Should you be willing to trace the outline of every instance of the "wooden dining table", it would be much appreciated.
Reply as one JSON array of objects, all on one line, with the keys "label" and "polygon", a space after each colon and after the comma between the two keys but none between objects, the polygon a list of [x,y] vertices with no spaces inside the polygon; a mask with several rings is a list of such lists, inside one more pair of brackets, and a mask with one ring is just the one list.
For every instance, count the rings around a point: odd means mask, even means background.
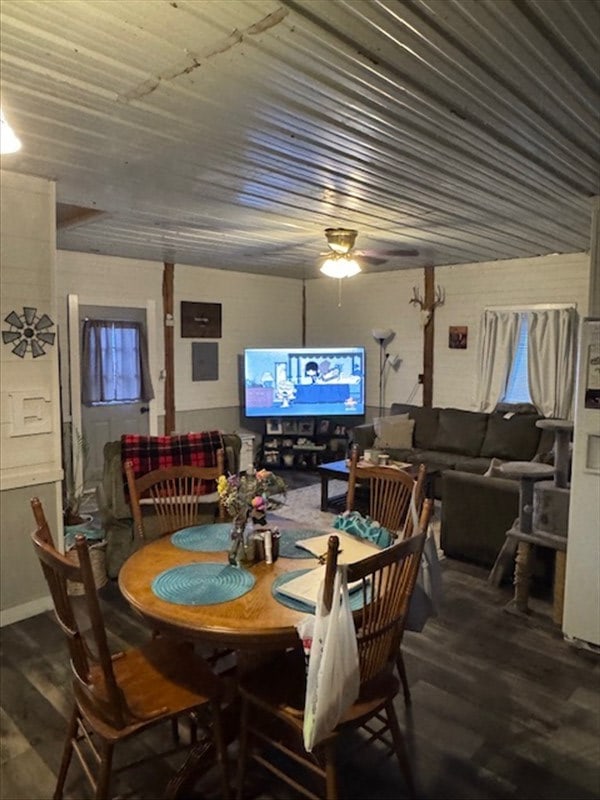
[{"label": "wooden dining table", "polygon": [[[118,581],[121,592],[134,611],[143,618],[152,629],[206,644],[243,651],[282,649],[299,643],[295,626],[304,614],[280,603],[272,594],[272,582],[281,574],[289,571],[316,567],[318,563],[314,557],[300,558],[279,558],[270,565],[264,561],[245,567],[255,578],[255,585],[240,597],[220,603],[205,605],[185,605],[161,599],[153,592],[152,583],[159,574],[172,568],[195,563],[217,563],[228,564],[228,551],[211,552],[183,550],[173,545],[170,537],[164,537],[146,545],[129,557],[120,571]],[[298,524],[286,519],[278,528],[298,529]]]},{"label": "wooden dining table", "polygon": [[[181,549],[172,543],[170,535],[147,544],[130,556],[120,570],[118,581],[121,592],[135,613],[142,617],[152,630],[205,645],[236,650],[238,654],[238,668],[245,668],[272,651],[298,646],[300,642],[295,625],[306,613],[285,606],[273,596],[272,587],[278,576],[290,571],[317,567],[317,558],[279,558],[270,565],[263,561],[246,567],[255,578],[253,587],[237,599],[206,605],[186,605],[168,601],[157,596],[152,587],[154,579],[166,570],[195,563],[216,563],[228,565],[228,551],[205,552]],[[170,782],[165,795],[168,800],[184,797],[188,789],[213,763],[214,753],[211,739],[204,739],[194,747],[185,763]],[[226,720],[226,737],[232,741],[237,734],[237,709],[234,703]],[[296,530],[301,527],[297,522],[278,518],[276,523],[280,530]]]}]

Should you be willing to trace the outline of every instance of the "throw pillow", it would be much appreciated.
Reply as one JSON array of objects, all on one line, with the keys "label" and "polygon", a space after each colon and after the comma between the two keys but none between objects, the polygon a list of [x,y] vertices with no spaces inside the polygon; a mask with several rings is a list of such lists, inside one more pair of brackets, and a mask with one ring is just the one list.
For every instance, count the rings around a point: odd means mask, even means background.
[{"label": "throw pillow", "polygon": [[374,430],[376,436],[380,436],[384,426],[386,427],[397,424],[402,425],[409,417],[408,413],[403,413],[401,414],[397,414],[375,418],[373,421]]},{"label": "throw pillow", "polygon": [[365,517],[357,511],[346,511],[335,517],[333,524],[334,528],[354,535],[362,539],[369,541],[382,548],[389,547],[393,540],[392,534],[378,522],[373,520],[368,516]]},{"label": "throw pillow", "polygon": [[413,445],[413,433],[415,424],[414,420],[408,419],[396,421],[389,423],[383,419],[379,419],[378,432],[376,427],[376,436],[374,444],[375,448],[382,449],[410,449]]}]

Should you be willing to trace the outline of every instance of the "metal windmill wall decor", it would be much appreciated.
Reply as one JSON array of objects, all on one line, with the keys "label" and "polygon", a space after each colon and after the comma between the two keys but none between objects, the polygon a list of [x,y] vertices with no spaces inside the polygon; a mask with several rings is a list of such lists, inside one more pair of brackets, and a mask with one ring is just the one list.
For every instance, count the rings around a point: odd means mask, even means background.
[{"label": "metal windmill wall decor", "polygon": [[55,333],[47,330],[55,325],[47,314],[38,315],[38,308],[23,307],[23,313],[19,314],[14,310],[10,312],[4,321],[9,324],[10,329],[1,331],[4,344],[13,345],[12,352],[21,358],[25,357],[29,351],[34,359],[46,355],[45,347],[54,345]]}]

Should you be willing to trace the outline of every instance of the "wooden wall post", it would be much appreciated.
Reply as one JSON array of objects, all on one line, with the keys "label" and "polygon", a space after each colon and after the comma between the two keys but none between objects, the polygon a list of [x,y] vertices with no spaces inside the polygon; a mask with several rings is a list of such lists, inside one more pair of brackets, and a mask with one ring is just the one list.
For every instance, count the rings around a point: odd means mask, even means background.
[{"label": "wooden wall post", "polygon": [[165,350],[164,359],[165,374],[164,397],[165,414],[164,421],[164,435],[171,435],[175,430],[175,407],[174,384],[174,263],[164,263],[162,294],[163,298],[164,350]]},{"label": "wooden wall post", "polygon": [[434,323],[435,309],[434,311],[435,291],[434,285],[435,279],[435,270],[433,266],[426,266],[424,269],[424,309],[431,309],[431,316],[424,328],[423,339],[423,407],[432,407],[433,387],[434,338]]}]

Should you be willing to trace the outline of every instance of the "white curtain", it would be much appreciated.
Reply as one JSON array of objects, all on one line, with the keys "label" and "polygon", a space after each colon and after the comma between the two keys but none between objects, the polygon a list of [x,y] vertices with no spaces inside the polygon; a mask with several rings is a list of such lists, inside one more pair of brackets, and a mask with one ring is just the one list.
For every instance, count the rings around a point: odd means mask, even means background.
[{"label": "white curtain", "polygon": [[574,307],[561,309],[533,310],[527,313],[528,325],[528,377],[530,393],[533,403],[546,418],[572,419],[574,394],[578,316]]},{"label": "white curtain", "polygon": [[479,356],[478,365],[480,370],[476,401],[478,409],[485,412],[492,412],[497,404],[504,395],[511,365],[514,357],[519,333],[520,313],[511,311],[503,311],[487,310],[483,313],[479,343]]},{"label": "white curtain", "polygon": [[100,402],[115,402],[148,401],[154,397],[148,364],[147,345],[143,327],[140,323],[105,320],[86,320],[83,327],[82,342],[82,403],[87,406]]}]

